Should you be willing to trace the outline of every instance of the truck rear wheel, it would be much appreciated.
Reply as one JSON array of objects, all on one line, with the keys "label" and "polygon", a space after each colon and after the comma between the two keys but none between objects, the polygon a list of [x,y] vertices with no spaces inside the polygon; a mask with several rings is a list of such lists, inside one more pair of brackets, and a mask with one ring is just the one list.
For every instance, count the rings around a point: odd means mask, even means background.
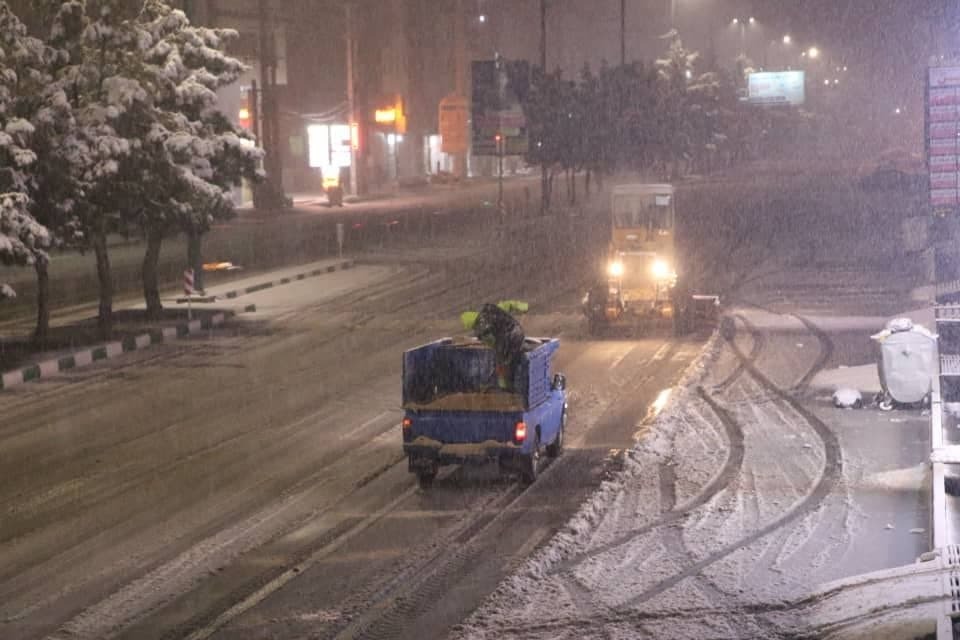
[{"label": "truck rear wheel", "polygon": [[419,470],[417,474],[419,486],[421,489],[426,490],[431,488],[438,473],[438,469],[434,467],[435,468],[429,469]]},{"label": "truck rear wheel", "polygon": [[538,437],[534,443],[531,453],[523,457],[521,463],[520,472],[521,480],[524,484],[529,485],[536,481],[539,473],[541,462],[540,443]]},{"label": "truck rear wheel", "polygon": [[564,410],[561,417],[560,427],[554,442],[547,446],[546,452],[549,457],[554,458],[558,457],[562,452],[567,416],[566,410]]}]

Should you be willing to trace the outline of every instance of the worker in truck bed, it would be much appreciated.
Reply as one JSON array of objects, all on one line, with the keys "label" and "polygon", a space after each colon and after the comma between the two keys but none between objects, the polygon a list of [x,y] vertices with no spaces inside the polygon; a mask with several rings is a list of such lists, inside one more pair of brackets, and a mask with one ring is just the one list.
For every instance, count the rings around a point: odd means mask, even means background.
[{"label": "worker in truck bed", "polygon": [[463,315],[465,325],[471,324],[475,336],[494,350],[497,381],[498,388],[509,391],[513,381],[513,372],[522,352],[525,338],[522,326],[506,309],[526,311],[528,305],[515,301],[506,301],[498,305],[486,303],[477,314],[467,313]]}]

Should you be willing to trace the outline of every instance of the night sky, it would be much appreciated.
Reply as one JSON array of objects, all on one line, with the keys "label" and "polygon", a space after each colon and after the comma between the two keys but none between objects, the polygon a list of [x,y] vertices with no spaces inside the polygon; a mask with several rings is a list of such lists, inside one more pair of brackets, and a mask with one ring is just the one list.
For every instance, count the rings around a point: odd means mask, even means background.
[{"label": "night sky", "polygon": [[[756,17],[756,22],[745,30],[744,43],[748,56],[759,66],[770,68],[805,68],[808,73],[808,85],[839,76],[844,87],[839,104],[853,116],[876,119],[881,126],[908,130],[911,143],[918,142],[922,119],[924,70],[931,55],[957,50],[956,10],[948,0],[676,0],[676,25],[686,46],[705,53],[712,50],[721,66],[731,67],[741,45],[739,28],[731,23],[734,18]],[[604,59],[613,63],[619,62],[620,0],[548,0],[548,66],[574,74],[588,61],[594,68]],[[468,0],[474,15],[487,14],[487,22],[472,21],[474,58],[488,57],[496,51],[507,57],[539,60],[539,0]],[[669,30],[669,0],[627,0],[627,59],[653,60],[665,49],[666,41],[657,37]],[[814,45],[823,53],[815,63],[801,56],[800,52]],[[888,117],[898,107],[903,111],[896,122]],[[783,44],[783,35],[790,34],[790,44]]]}]

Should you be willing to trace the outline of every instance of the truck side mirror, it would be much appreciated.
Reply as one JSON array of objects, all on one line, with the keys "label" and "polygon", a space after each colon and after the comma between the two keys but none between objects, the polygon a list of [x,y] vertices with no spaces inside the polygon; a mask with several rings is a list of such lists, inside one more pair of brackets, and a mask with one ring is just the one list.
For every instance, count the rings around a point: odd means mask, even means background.
[{"label": "truck side mirror", "polygon": [[554,376],[552,384],[552,389],[557,390],[564,390],[566,386],[566,380],[564,375],[558,373]]}]

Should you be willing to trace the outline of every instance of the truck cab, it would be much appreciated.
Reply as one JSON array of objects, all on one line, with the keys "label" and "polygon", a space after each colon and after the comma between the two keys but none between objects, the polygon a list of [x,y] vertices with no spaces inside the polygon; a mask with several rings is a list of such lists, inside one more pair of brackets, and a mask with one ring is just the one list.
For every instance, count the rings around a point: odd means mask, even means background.
[{"label": "truck cab", "polygon": [[446,338],[406,351],[403,356],[403,449],[408,458],[409,470],[417,475],[422,488],[431,486],[441,465],[496,461],[502,472],[518,472],[525,483],[533,482],[539,473],[544,454],[556,458],[562,449],[567,410],[565,377],[551,372],[553,357],[559,347],[558,339],[526,338],[521,355],[512,368],[506,390],[498,384],[494,350],[479,340]]}]

